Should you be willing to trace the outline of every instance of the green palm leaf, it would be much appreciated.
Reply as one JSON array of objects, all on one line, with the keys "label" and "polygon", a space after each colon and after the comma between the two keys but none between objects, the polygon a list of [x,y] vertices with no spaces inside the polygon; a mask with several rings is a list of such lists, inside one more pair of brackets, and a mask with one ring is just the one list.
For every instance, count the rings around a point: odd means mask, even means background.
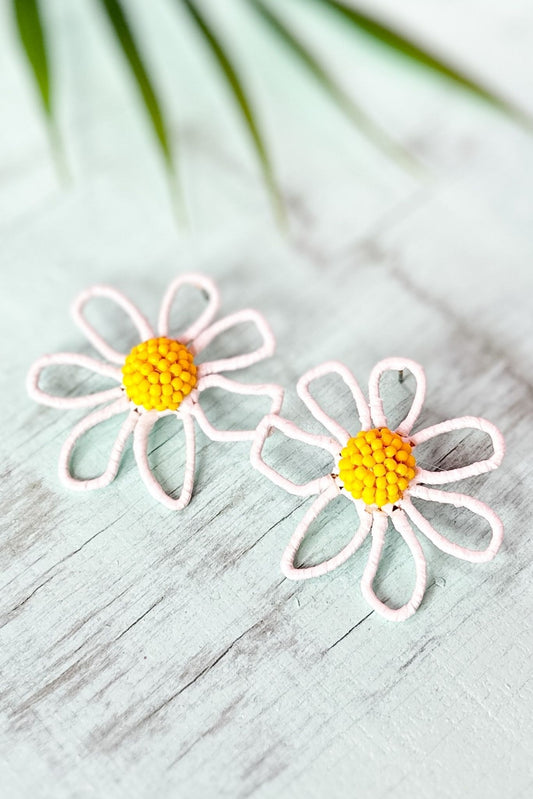
[{"label": "green palm leaf", "polygon": [[53,152],[60,172],[64,173],[64,165],[60,153],[60,143],[53,112],[52,89],[48,58],[48,50],[45,32],[42,22],[38,0],[12,0],[14,14],[20,41],[32,72],[46,119]]},{"label": "green palm leaf", "polygon": [[50,119],[52,115],[51,90],[46,41],[41,19],[40,9],[37,0],[13,0],[13,4],[20,40],[23,46],[34,76],[40,96],[44,111]]},{"label": "green palm leaf", "polygon": [[199,10],[194,0],[183,0],[184,5],[210,49],[232,94],[247,128],[259,160],[275,213],[280,223],[285,226],[285,210],[281,194],[278,188],[268,154],[266,146],[250,101],[235,67],[223,45]]},{"label": "green palm leaf", "polygon": [[366,114],[350,97],[307,47],[287,26],[284,21],[265,5],[263,0],[250,0],[251,4],[271,29],[285,44],[288,48],[300,61],[340,108],[362,131],[369,138],[388,155],[412,169],[420,170],[420,165],[414,160],[410,154],[397,143]]},{"label": "green palm leaf", "polygon": [[469,91],[522,124],[531,130],[533,126],[533,121],[527,113],[451,64],[389,25],[380,21],[352,5],[349,6],[337,0],[317,0],[324,5],[338,13],[348,22],[375,40],[397,53],[439,75],[448,79],[460,87]]},{"label": "green palm leaf", "polygon": [[140,94],[158,145],[168,171],[172,174],[174,170],[174,158],[168,134],[168,128],[162,109],[146,67],[143,61],[132,30],[119,0],[99,0],[105,12],[128,64]]}]

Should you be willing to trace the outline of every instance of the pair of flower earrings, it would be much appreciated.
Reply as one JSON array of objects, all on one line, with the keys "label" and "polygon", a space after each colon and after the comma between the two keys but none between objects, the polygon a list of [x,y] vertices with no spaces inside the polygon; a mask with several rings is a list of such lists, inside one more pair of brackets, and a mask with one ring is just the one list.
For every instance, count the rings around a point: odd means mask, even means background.
[{"label": "pair of flower earrings", "polygon": [[[301,376],[296,390],[312,415],[328,432],[324,435],[309,434],[279,415],[283,400],[283,387],[270,384],[243,384],[230,379],[220,373],[245,368],[273,354],[275,347],[274,337],[265,319],[256,311],[248,308],[213,322],[219,307],[219,292],[210,277],[188,273],[173,280],[164,296],[159,315],[157,334],[143,315],[122,293],[109,286],[96,285],[79,295],[72,307],[74,319],[104,361],[73,352],[42,356],[29,371],[27,385],[30,396],[39,403],[60,409],[96,408],[75,426],[63,445],[58,462],[61,482],[75,490],[103,488],[115,479],[128,438],[133,435],[133,452],[142,478],[151,495],[171,510],[182,510],[191,500],[195,470],[195,423],[214,441],[252,441],[251,464],[278,486],[300,497],[315,497],[297,527],[282,557],[281,568],[286,577],[296,580],[325,575],[346,561],[371,536],[370,552],[361,582],[362,594],[374,610],[393,622],[405,620],[417,611],[426,589],[426,561],[412,524],[443,552],[471,562],[487,562],[496,555],[503,537],[503,524],[491,508],[471,496],[432,488],[496,469],[504,459],[504,438],[495,426],[486,420],[469,416],[453,419],[412,433],[425,398],[425,375],[420,365],[406,358],[389,358],[378,363],[370,374],[368,403],[352,373],[340,362],[326,362]],[[356,530],[350,541],[336,555],[316,565],[296,567],[295,558],[312,522],[340,494],[354,505]],[[149,467],[147,438],[158,419],[172,414],[183,422],[187,464],[179,498],[167,495]],[[415,447],[446,432],[474,428],[491,436],[492,456],[460,468],[430,471],[416,466]],[[414,589],[408,603],[394,609],[377,598],[373,585],[390,523],[404,540],[413,556],[416,575]],[[327,473],[303,484],[294,483],[266,463],[263,456],[264,444],[274,428],[292,439],[326,450],[333,463]],[[202,407],[201,395],[207,388],[217,388],[236,394],[270,397],[270,411],[254,430],[220,430],[212,425]],[[489,522],[491,541],[484,551],[462,547],[440,534],[412,502],[413,498],[467,509]],[[103,473],[91,479],[76,479],[70,470],[73,450],[82,435],[103,421],[124,415]],[[99,335],[84,314],[86,303],[96,297],[114,301],[131,318],[141,341],[127,354],[116,350]],[[116,387],[83,396],[54,396],[40,388],[41,373],[49,366],[75,366],[115,381]],[[410,411],[393,430],[384,412],[380,389],[380,377],[388,371],[410,370],[417,384]],[[349,431],[329,416],[310,393],[312,382],[327,375],[340,377],[353,397],[356,413]],[[202,362],[202,352],[222,333],[244,323],[254,324],[262,342],[253,352]],[[196,321],[176,336],[170,329],[169,318],[177,293],[186,286],[196,287],[207,296],[207,305]]]}]

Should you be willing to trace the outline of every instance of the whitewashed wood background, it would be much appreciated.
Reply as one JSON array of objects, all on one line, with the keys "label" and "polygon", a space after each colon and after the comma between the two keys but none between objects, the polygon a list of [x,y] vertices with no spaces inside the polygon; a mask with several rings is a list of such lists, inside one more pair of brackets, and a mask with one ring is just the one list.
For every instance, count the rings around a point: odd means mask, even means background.
[{"label": "whitewashed wood background", "polygon": [[[128,3],[172,121],[191,217],[191,230],[178,231],[170,211],[164,177],[126,70],[95,3],[49,0],[45,12],[54,42],[58,111],[72,177],[68,187],[58,185],[30,78],[15,43],[7,1],[0,9],[0,147],[2,466],[1,606],[0,627],[1,795],[7,799],[27,797],[133,799],[157,797],[387,797],[515,799],[533,796],[532,674],[533,318],[533,138],[481,104],[354,38],[309,3],[290,4],[312,41],[350,92],[426,164],[430,175],[424,181],[409,176],[373,149],[258,27],[238,2],[208,3],[246,66],[290,210],[291,234],[286,239],[275,229],[247,140],[209,60],[172,2]],[[506,523],[506,540],[495,562],[476,566],[445,556],[424,541],[431,587],[418,614],[406,624],[392,625],[368,611],[358,588],[367,549],[331,576],[297,585],[281,578],[279,557],[304,507],[248,469],[246,445],[213,445],[201,437],[196,493],[187,511],[171,515],[147,496],[128,451],[116,481],[104,491],[72,495],[58,485],[56,465],[60,445],[79,415],[37,407],[25,397],[24,380],[29,364],[44,351],[91,351],[67,315],[75,293],[99,280],[124,289],[153,318],[167,282],[182,270],[204,270],[219,280],[225,313],[249,304],[263,310],[278,336],[277,356],[242,375],[243,380],[276,380],[288,386],[285,413],[312,427],[292,388],[299,373],[328,357],[346,361],[363,385],[375,360],[400,353],[424,363],[430,384],[423,423],[465,414],[483,414],[503,428],[509,450],[503,468],[464,487],[496,507]],[[529,0],[406,0],[371,3],[456,58],[533,113],[533,8]],[[390,542],[379,581],[381,596],[405,599],[414,574],[406,549]],[[154,460],[168,486],[178,486],[183,465],[182,443],[167,425],[159,432]],[[335,504],[325,527],[313,536],[313,554],[350,536],[349,517]],[[112,430],[93,433],[76,464],[85,474],[103,464]],[[458,538],[482,544],[483,533],[465,517],[442,512],[442,525]],[[259,419],[262,408],[213,404],[213,418]],[[470,437],[449,456],[443,439],[433,454],[456,466],[482,444]],[[125,342],[123,319],[107,315],[106,329]],[[391,388],[391,402],[406,401],[410,380]],[[342,411],[345,397],[328,397]]]}]

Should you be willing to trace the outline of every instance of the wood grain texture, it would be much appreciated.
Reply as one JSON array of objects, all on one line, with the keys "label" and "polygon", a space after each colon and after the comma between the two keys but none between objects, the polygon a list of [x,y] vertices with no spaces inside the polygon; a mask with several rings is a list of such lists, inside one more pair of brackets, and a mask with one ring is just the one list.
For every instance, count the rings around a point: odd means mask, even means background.
[{"label": "wood grain texture", "polygon": [[[252,153],[215,75],[171,3],[130,3],[178,139],[193,229],[179,233],[171,216],[163,174],[119,54],[113,48],[95,5],[58,1],[46,6],[54,33],[58,110],[73,179],[69,187],[58,186],[28,74],[15,47],[5,5],[0,10],[0,216],[3,287],[1,294],[2,498],[0,645],[0,783],[6,799],[209,797],[384,797],[525,799],[533,794],[533,655],[531,498],[533,491],[533,339],[532,140],[479,104],[353,41],[336,25],[326,27],[323,14],[306,15],[306,34],[355,96],[427,164],[432,177],[419,182],[382,158],[336,112],[290,60],[279,56],[238,3],[205,4],[229,33],[238,29],[237,55],[245,63],[290,209],[291,236],[283,239],[274,227]],[[405,624],[391,625],[368,610],[358,588],[369,545],[330,576],[300,584],[282,579],[278,560],[307,503],[286,495],[249,469],[247,444],[213,444],[199,434],[196,494],[187,510],[172,515],[146,495],[129,448],[115,482],[105,490],[78,495],[61,489],[56,474],[60,445],[81,413],[37,407],[24,396],[24,377],[31,362],[45,351],[92,351],[67,315],[74,294],[93,282],[106,281],[125,291],[154,321],[166,283],[184,269],[205,270],[219,281],[225,313],[250,305],[266,313],[279,341],[276,356],[237,377],[280,382],[288,387],[284,412],[301,425],[316,430],[294,392],[295,379],[306,369],[330,357],[345,361],[365,388],[370,368],[381,357],[399,353],[425,364],[429,393],[420,426],[463,414],[483,415],[501,427],[509,450],[501,470],[460,487],[497,508],[507,527],[502,551],[491,564],[473,565],[445,556],[424,540],[430,587],[419,612]],[[446,4],[411,0],[402,7],[403,20],[482,73],[516,100],[531,108],[532,9],[525,1]],[[377,583],[380,595],[402,600],[409,592],[414,571],[404,546],[391,541]],[[183,443],[167,422],[155,433],[152,460],[167,486],[179,487],[184,465]],[[341,501],[333,503],[303,554],[332,553],[353,531]],[[450,468],[483,451],[475,435],[437,440],[426,456]],[[450,509],[427,510],[430,517],[459,540],[482,546],[483,529]],[[76,464],[83,473],[99,468],[110,446],[112,428],[88,436]],[[212,397],[211,419],[258,420],[263,408],[250,401],[233,408]],[[312,472],[310,459],[272,439],[270,457]],[[103,323],[119,344],[130,342],[123,317],[102,313]],[[390,383],[389,407],[399,415],[413,387]],[[347,399],[335,386],[322,388],[325,402],[346,419]],[[73,373],[73,391],[94,387]],[[399,15],[396,3],[381,0],[379,7]]]}]

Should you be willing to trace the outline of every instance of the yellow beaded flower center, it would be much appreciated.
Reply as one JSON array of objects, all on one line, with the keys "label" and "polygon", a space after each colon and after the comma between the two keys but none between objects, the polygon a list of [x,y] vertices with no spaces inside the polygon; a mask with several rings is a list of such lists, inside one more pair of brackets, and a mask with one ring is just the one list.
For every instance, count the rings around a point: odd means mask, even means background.
[{"label": "yellow beaded flower center", "polygon": [[387,504],[397,502],[415,475],[415,459],[411,452],[411,444],[385,427],[364,431],[360,431],[356,437],[350,438],[341,452],[341,458],[339,462],[339,477],[345,489],[356,499],[361,499],[368,505],[375,505],[380,508]]},{"label": "yellow beaded flower center", "polygon": [[193,361],[193,357],[186,346],[175,340],[163,336],[145,341],[134,347],[126,358],[122,371],[125,390],[128,396],[135,405],[143,407],[147,410],[177,410],[184,398],[190,393],[197,383],[197,368]]}]

